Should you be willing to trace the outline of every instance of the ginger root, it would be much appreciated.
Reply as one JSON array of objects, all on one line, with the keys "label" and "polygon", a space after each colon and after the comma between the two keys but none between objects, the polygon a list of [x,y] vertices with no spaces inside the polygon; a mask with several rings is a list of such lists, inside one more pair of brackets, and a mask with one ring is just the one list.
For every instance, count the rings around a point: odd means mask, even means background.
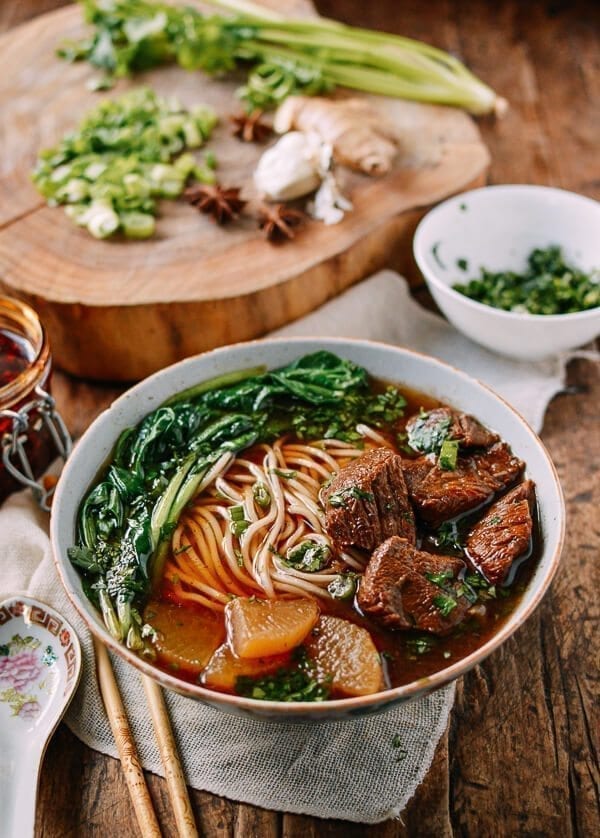
[{"label": "ginger root", "polygon": [[383,175],[390,171],[397,152],[397,144],[391,127],[385,123],[381,115],[365,99],[353,98],[336,100],[320,97],[289,96],[275,113],[274,128],[279,133],[284,133],[294,128],[304,132],[316,132],[325,143],[332,144],[334,161],[371,175]]}]

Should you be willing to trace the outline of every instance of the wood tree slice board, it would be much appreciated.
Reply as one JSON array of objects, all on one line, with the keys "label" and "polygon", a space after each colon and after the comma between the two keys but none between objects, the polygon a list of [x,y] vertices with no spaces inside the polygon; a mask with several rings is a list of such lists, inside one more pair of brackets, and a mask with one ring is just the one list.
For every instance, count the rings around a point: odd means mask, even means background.
[{"label": "wood tree slice board", "polygon": [[[162,201],[155,238],[144,241],[97,241],[71,223],[61,208],[47,208],[29,180],[38,150],[56,143],[99,99],[84,84],[95,72],[85,64],[69,65],[55,57],[55,48],[63,39],[80,37],[86,30],[79,7],[66,7],[15,29],[0,39],[2,66],[0,84],[0,290],[32,303],[47,326],[56,364],[74,375],[105,380],[135,380],[182,358],[225,343],[254,338],[306,314],[360,279],[389,263],[390,254],[409,249],[414,226],[426,208],[448,196],[481,183],[490,158],[472,118],[455,109],[370,97],[397,130],[401,148],[394,171],[384,178],[373,178],[343,171],[342,186],[355,209],[335,227],[309,221],[288,244],[278,246],[265,242],[252,217],[222,229],[181,201]],[[225,186],[244,184],[252,203],[251,175],[264,146],[243,143],[231,136],[228,116],[239,109],[234,95],[240,80],[217,80],[169,66],[120,83],[110,95],[147,83],[163,94],[176,94],[186,106],[207,101],[222,117],[209,145],[217,153],[220,179]],[[286,3],[296,13],[308,10],[306,3]]]}]

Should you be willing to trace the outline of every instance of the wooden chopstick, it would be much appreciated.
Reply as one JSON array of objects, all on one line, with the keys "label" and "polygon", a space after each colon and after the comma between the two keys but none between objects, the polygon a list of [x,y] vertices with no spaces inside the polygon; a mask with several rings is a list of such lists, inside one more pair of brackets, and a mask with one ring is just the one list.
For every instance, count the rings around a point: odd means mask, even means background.
[{"label": "wooden chopstick", "polygon": [[142,681],[148,702],[165,772],[165,776],[179,835],[183,838],[199,838],[189,797],[185,778],[179,757],[161,687],[153,680],[147,676],[142,676]]},{"label": "wooden chopstick", "polygon": [[153,806],[138,755],[137,750],[120,693],[106,648],[94,637],[94,645],[100,690],[112,730],[140,830],[143,838],[161,838],[161,830]]}]

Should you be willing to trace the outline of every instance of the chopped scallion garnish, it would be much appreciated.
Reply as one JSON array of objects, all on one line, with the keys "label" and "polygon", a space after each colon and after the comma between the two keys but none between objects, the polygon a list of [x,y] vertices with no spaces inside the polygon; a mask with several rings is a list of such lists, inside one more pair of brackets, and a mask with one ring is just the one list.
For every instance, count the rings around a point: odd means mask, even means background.
[{"label": "chopped scallion garnish", "polygon": [[441,447],[439,457],[439,465],[442,470],[454,470],[456,469],[459,446],[458,441],[454,440],[445,439]]}]

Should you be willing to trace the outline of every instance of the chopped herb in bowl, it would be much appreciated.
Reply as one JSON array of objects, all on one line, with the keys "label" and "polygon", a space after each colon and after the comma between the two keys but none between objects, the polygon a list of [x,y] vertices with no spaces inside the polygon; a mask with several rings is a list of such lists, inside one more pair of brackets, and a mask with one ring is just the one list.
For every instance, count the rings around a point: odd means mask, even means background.
[{"label": "chopped herb in bowl", "polygon": [[544,315],[568,314],[600,307],[600,278],[597,272],[587,273],[566,263],[560,247],[552,246],[544,249],[533,249],[528,258],[528,268],[522,273],[507,271],[493,272],[481,267],[481,276],[464,283],[457,283],[452,286],[458,292],[480,303],[507,311]]}]

